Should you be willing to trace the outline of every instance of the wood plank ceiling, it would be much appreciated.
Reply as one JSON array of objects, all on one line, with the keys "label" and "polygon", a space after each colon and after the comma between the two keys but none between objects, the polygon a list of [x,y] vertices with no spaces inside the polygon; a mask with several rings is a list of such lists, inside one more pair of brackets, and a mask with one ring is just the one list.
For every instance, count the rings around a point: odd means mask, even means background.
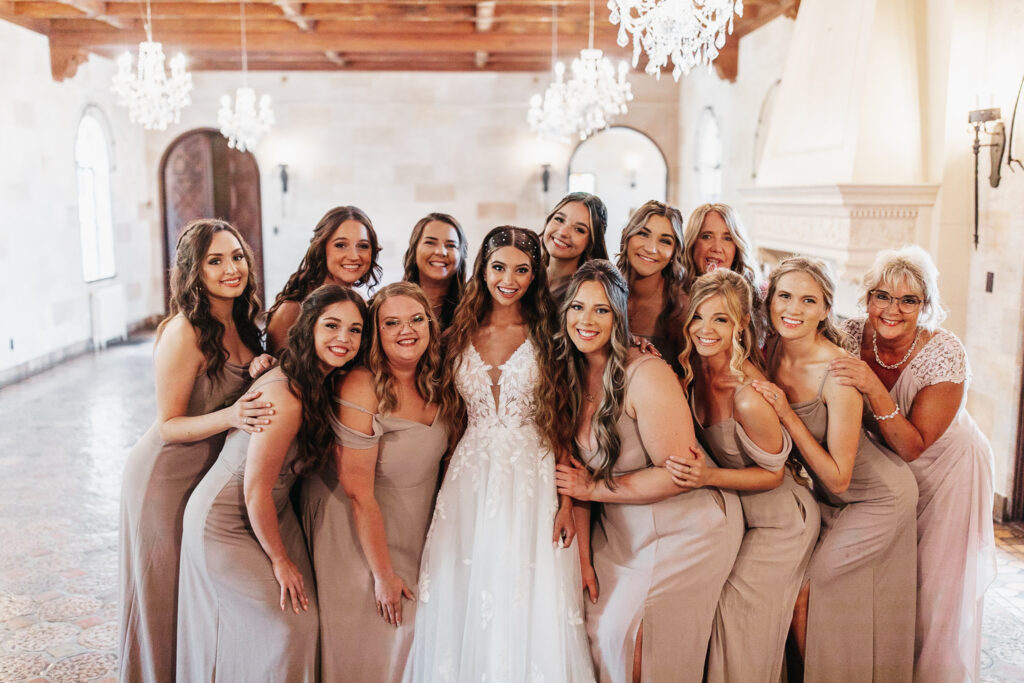
[{"label": "wood plank ceiling", "polygon": [[[246,1],[248,65],[251,70],[321,70],[544,71],[551,67],[552,5],[557,5],[559,59],[567,59],[588,44],[589,0],[511,0],[468,2],[393,0],[376,2],[271,0]],[[0,18],[49,36],[53,79],[70,78],[90,53],[113,58],[144,40],[145,2],[117,0],[0,0]],[[153,37],[170,54],[185,52],[190,71],[241,69],[239,0],[151,0]],[[801,0],[744,0],[744,17],[735,19],[735,30],[715,64],[721,78],[735,79],[740,38],[780,15],[795,17]],[[616,46],[617,27],[609,23],[605,0],[595,1],[595,45],[613,57],[629,58],[632,51]]]}]

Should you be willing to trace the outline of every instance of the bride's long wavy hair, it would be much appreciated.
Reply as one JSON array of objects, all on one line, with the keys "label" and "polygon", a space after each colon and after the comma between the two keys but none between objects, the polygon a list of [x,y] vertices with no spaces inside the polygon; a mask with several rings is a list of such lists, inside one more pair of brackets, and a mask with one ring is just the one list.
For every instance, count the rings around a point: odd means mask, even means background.
[{"label": "bride's long wavy hair", "polygon": [[[582,285],[587,282],[596,282],[601,285],[611,306],[614,320],[609,343],[610,353],[602,375],[603,396],[591,419],[591,431],[597,443],[598,461],[592,468],[597,476],[610,488],[615,489],[613,472],[620,450],[620,440],[616,424],[623,412],[626,387],[626,368],[631,339],[628,326],[628,285],[618,269],[607,260],[595,259],[582,264],[570,281],[559,315],[560,325],[555,337],[557,360],[566,367],[566,389],[564,403],[574,426],[573,433],[579,430],[586,392],[587,360],[570,339],[567,329],[567,316]],[[580,456],[577,440],[573,439],[572,446],[575,456]]]},{"label": "bride's long wavy hair", "polygon": [[535,413],[534,419],[541,436],[558,455],[567,451],[572,427],[559,392],[563,388],[564,364],[557,362],[554,356],[555,310],[548,288],[546,272],[542,261],[540,239],[533,231],[513,226],[499,226],[488,232],[479,251],[462,300],[456,309],[451,326],[445,331],[443,339],[444,357],[441,385],[443,417],[450,426],[451,444],[456,443],[464,431],[466,418],[465,404],[456,387],[456,378],[461,360],[486,316],[495,304],[485,281],[485,270],[494,252],[505,246],[515,247],[529,257],[533,279],[520,300],[523,318],[529,330],[528,337],[534,348],[539,370],[534,392]]}]

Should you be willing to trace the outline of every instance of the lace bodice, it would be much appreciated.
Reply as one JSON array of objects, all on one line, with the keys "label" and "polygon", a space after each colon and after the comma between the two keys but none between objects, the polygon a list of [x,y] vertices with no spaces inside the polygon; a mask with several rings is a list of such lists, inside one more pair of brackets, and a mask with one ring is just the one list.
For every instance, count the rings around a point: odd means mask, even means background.
[{"label": "lace bodice", "polygon": [[[456,374],[456,387],[466,403],[469,428],[494,426],[509,427],[519,427],[533,421],[534,411],[534,389],[539,371],[531,342],[528,337],[512,354],[506,362],[496,368],[484,362],[476,348],[471,343],[461,356],[459,369]],[[499,391],[498,402],[496,407],[489,370],[500,369],[497,385]]]},{"label": "lace bodice", "polygon": [[[922,387],[944,382],[965,383],[965,391],[971,380],[972,375],[964,346],[954,333],[938,327],[932,337],[910,362],[904,372],[909,373],[917,379],[917,383]],[[862,317],[848,319],[842,323],[842,329],[848,336],[845,345],[847,350],[859,357],[866,319]]]}]

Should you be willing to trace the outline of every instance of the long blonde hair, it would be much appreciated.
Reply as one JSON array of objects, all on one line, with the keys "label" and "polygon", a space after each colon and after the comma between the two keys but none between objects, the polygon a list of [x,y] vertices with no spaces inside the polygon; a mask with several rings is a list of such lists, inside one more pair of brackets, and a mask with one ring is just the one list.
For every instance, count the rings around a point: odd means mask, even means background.
[{"label": "long blonde hair", "polygon": [[[594,468],[595,474],[611,488],[615,487],[613,472],[620,450],[620,440],[616,425],[623,412],[626,387],[626,368],[631,339],[628,326],[628,287],[623,277],[609,261],[595,258],[581,265],[570,281],[559,315],[560,326],[555,336],[556,360],[566,368],[566,393],[563,405],[567,405],[574,431],[578,430],[586,388],[586,360],[568,336],[566,316],[582,284],[586,282],[597,282],[602,286],[612,309],[614,320],[611,333],[609,358],[602,374],[603,395],[591,419],[591,431],[597,443],[598,463]],[[573,451],[579,456],[577,442],[573,438]]]},{"label": "long blonde hair", "polygon": [[753,299],[750,285],[744,277],[731,270],[719,269],[696,278],[690,292],[690,300],[683,323],[684,342],[678,360],[683,369],[684,384],[688,389],[695,376],[690,360],[695,348],[688,330],[699,307],[710,298],[717,295],[721,297],[728,316],[734,325],[729,366],[730,372],[742,381],[745,377],[742,367],[747,359],[763,371],[763,361],[757,347],[757,334],[753,322]]},{"label": "long blonde hair", "polygon": [[389,360],[383,349],[380,331],[380,310],[385,301],[392,297],[403,296],[410,298],[423,307],[429,328],[429,339],[427,348],[416,364],[416,388],[421,397],[428,404],[440,401],[441,347],[439,323],[432,312],[432,308],[425,294],[417,284],[401,281],[387,285],[374,295],[369,310],[369,318],[373,333],[367,356],[366,367],[373,375],[374,388],[378,403],[378,411],[382,414],[390,413],[397,407],[398,399]]},{"label": "long blonde hair", "polygon": [[[827,316],[817,325],[817,333],[835,345],[843,349],[846,336],[839,327],[836,321],[833,308],[835,292],[835,281],[830,268],[827,263],[821,260],[805,256],[791,256],[780,262],[770,275],[767,297],[764,305],[767,318],[771,320],[770,307],[775,295],[779,280],[784,275],[795,272],[801,272],[811,276],[822,291],[823,301],[827,310]],[[774,368],[777,362],[778,346],[778,335],[774,334],[768,339],[767,350],[768,368]]]}]

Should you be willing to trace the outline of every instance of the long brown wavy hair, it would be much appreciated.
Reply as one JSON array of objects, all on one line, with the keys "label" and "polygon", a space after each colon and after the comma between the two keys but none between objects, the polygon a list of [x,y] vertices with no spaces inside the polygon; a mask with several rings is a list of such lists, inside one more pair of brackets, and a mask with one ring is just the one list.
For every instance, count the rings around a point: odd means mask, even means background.
[{"label": "long brown wavy hair", "polygon": [[[567,330],[567,315],[582,284],[593,281],[601,284],[611,305],[614,320],[610,340],[610,355],[602,375],[603,396],[591,419],[591,431],[597,443],[598,462],[593,472],[611,489],[615,488],[613,472],[620,453],[620,440],[616,425],[623,412],[626,389],[626,367],[632,338],[628,326],[628,285],[618,270],[608,260],[596,259],[582,264],[569,282],[565,298],[560,308],[559,327],[555,337],[557,360],[566,366],[566,389],[563,406],[567,405],[575,432],[579,429],[586,389],[587,361],[569,337]],[[580,456],[577,440],[572,439],[574,455]]]},{"label": "long brown wavy hair", "polygon": [[[804,256],[791,256],[780,262],[770,274],[767,296],[764,305],[765,315],[771,325],[770,305],[776,293],[779,279],[786,274],[794,272],[802,272],[811,276],[822,290],[824,303],[827,309],[827,317],[817,325],[817,333],[840,348],[844,348],[846,335],[838,326],[834,313],[835,280],[828,264],[821,260]],[[767,368],[776,368],[779,336],[772,330],[766,346]]]},{"label": "long brown wavy hair", "polygon": [[368,216],[359,208],[352,206],[341,206],[329,210],[320,220],[314,229],[309,246],[296,271],[291,275],[266,315],[268,323],[279,307],[286,301],[300,302],[311,292],[324,283],[328,275],[326,256],[327,244],[339,226],[347,220],[356,220],[366,228],[371,248],[371,257],[370,266],[365,275],[353,284],[374,287],[380,280],[383,270],[378,261],[378,256],[381,249],[378,237]]},{"label": "long brown wavy hair", "polygon": [[300,454],[293,463],[292,470],[298,475],[318,470],[323,466],[332,450],[334,435],[330,422],[334,381],[340,368],[333,368],[325,377],[315,345],[315,324],[326,307],[346,301],[355,304],[365,324],[357,353],[346,365],[352,366],[362,360],[369,336],[365,328],[367,309],[362,297],[352,289],[331,284],[320,286],[303,300],[298,318],[289,331],[286,347],[281,352],[279,364],[292,392],[300,399],[302,406],[302,423],[296,438]]},{"label": "long brown wavy hair", "polygon": [[464,230],[457,220],[449,214],[434,212],[420,219],[415,225],[410,236],[409,245],[403,258],[404,273],[403,277],[405,281],[420,285],[420,275],[416,259],[416,252],[425,227],[431,222],[437,221],[449,225],[456,230],[459,242],[458,249],[458,263],[454,273],[449,280],[447,291],[443,298],[440,325],[446,328],[452,321],[455,309],[465,290],[468,253],[468,244]]},{"label": "long brown wavy hair", "polygon": [[588,209],[590,221],[590,232],[587,246],[579,258],[579,266],[592,259],[608,259],[605,237],[607,225],[607,208],[601,199],[595,195],[584,192],[574,192],[568,194],[561,199],[549,213],[540,232],[542,260],[544,267],[549,266],[550,256],[543,241],[543,234],[556,213],[566,205],[572,203],[581,203]]},{"label": "long brown wavy hair", "polygon": [[248,278],[242,293],[233,301],[232,318],[241,341],[255,356],[263,352],[262,334],[255,322],[261,307],[252,251],[238,230],[228,222],[212,219],[203,219],[190,222],[179,236],[170,277],[169,313],[157,327],[158,339],[168,322],[180,312],[197,331],[199,347],[206,361],[205,373],[212,379],[221,372],[230,355],[223,345],[224,325],[212,316],[208,297],[202,283],[203,262],[215,234],[224,231],[231,233],[240,244],[248,269]]},{"label": "long brown wavy hair", "polygon": [[567,453],[572,427],[559,392],[563,386],[564,366],[554,358],[555,309],[548,289],[546,271],[541,261],[540,239],[534,231],[512,226],[499,226],[488,232],[479,251],[463,298],[456,310],[453,323],[444,333],[444,367],[442,377],[442,416],[451,428],[451,444],[457,442],[465,425],[465,405],[456,388],[456,375],[463,355],[494,303],[485,281],[485,270],[492,254],[502,247],[512,246],[526,254],[530,260],[534,278],[520,301],[522,314],[529,330],[528,337],[534,347],[539,370],[534,392],[535,422],[541,435],[557,454]]},{"label": "long brown wavy hair", "polygon": [[684,279],[685,271],[682,254],[683,248],[682,216],[678,209],[656,200],[649,200],[632,214],[622,232],[616,265],[625,278],[628,285],[632,286],[635,276],[627,254],[627,245],[629,240],[643,229],[651,216],[661,216],[669,220],[674,238],[673,252],[668,263],[663,269],[661,274],[665,281],[666,303],[656,322],[657,327],[665,332],[677,346],[682,344],[680,325],[684,302],[687,296],[682,284]]},{"label": "long brown wavy hair", "polygon": [[440,384],[441,370],[441,344],[439,324],[432,311],[428,298],[418,285],[404,281],[390,284],[375,293],[369,308],[369,319],[373,329],[365,367],[373,374],[375,392],[378,402],[378,411],[382,414],[390,413],[397,407],[398,399],[394,384],[394,375],[382,344],[380,326],[380,308],[390,297],[404,296],[412,299],[422,306],[428,322],[429,336],[428,345],[416,366],[416,388],[422,399],[429,404],[439,402],[441,398]]}]

